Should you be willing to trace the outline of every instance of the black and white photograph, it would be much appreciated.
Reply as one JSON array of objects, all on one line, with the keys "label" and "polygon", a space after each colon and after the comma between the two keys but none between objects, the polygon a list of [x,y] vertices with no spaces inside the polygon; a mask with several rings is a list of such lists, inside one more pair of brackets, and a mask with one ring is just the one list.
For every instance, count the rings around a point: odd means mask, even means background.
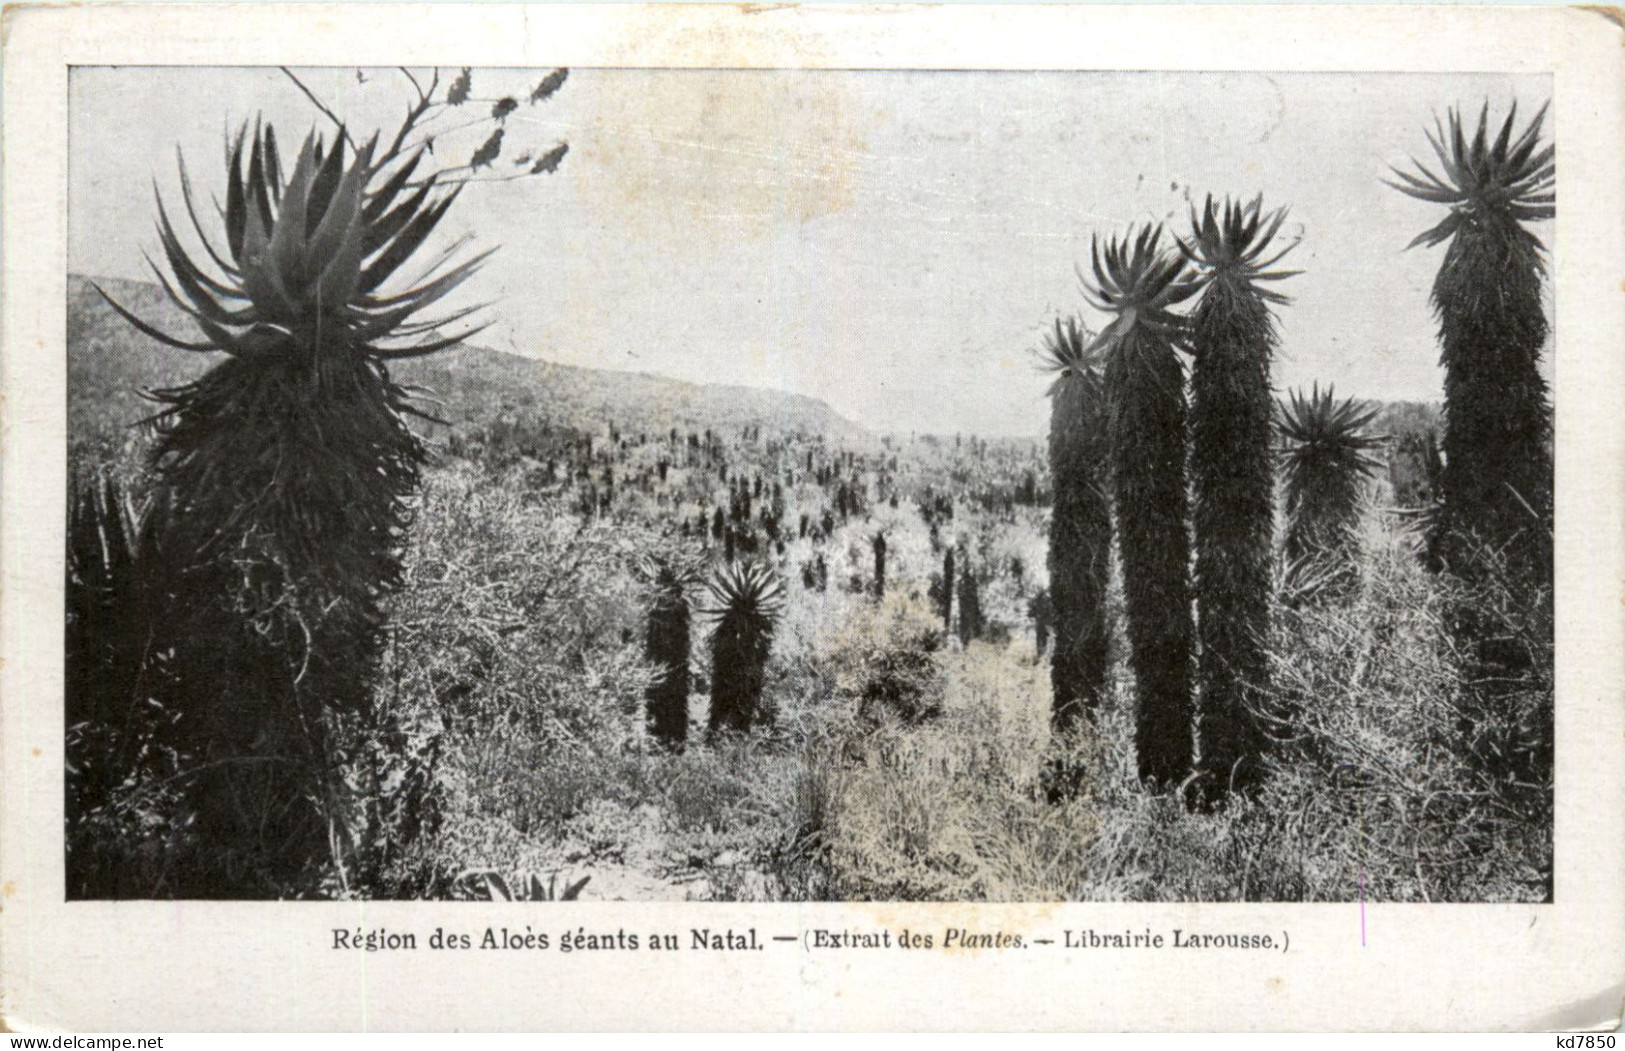
[{"label": "black and white photograph", "polygon": [[63,867],[66,899],[1550,903],[1554,892],[1554,281],[1559,121],[1548,74],[80,65],[68,74]]},{"label": "black and white photograph", "polygon": [[185,1051],[188,1033],[439,1034],[466,1042],[512,1032],[1549,1032],[1614,1033],[1625,994],[1625,310],[1625,20],[1606,10],[1473,5],[113,4],[8,7],[0,40],[0,1031]]}]

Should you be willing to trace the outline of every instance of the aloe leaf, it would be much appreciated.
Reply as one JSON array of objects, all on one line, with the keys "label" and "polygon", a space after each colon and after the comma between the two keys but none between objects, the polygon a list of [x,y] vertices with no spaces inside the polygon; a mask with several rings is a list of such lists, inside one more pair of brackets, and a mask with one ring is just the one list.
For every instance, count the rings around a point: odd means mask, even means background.
[{"label": "aloe leaf", "polygon": [[171,256],[171,266],[185,299],[176,293],[152,259],[143,252],[143,257],[152,271],[156,274],[168,295],[184,310],[189,302],[198,313],[212,321],[224,325],[251,324],[257,315],[251,306],[238,311],[228,310],[188,274],[184,267],[175,265],[175,260]]},{"label": "aloe leaf", "polygon": [[238,265],[242,265],[247,207],[241,165],[242,140],[246,135],[246,122],[234,145],[228,145],[228,180],[225,213],[229,248]]},{"label": "aloe leaf", "polygon": [[211,343],[194,343],[180,340],[167,334],[147,323],[127,309],[93,281],[92,286],[113,309],[130,324],[144,334],[164,344],[178,349],[197,352],[213,352],[223,349]]},{"label": "aloe leaf", "polygon": [[254,136],[245,191],[252,205],[258,210],[260,221],[268,229],[274,225],[274,219],[266,186],[266,179],[263,155],[263,146],[257,121]]},{"label": "aloe leaf", "polygon": [[306,219],[311,185],[316,169],[313,132],[302,146],[283,196],[276,223],[271,229],[271,237],[264,269],[275,272],[275,279],[286,288],[290,283],[290,277],[297,281],[304,254]]},{"label": "aloe leaf", "polygon": [[1296,247],[1296,241],[1290,244],[1275,256],[1266,262],[1257,262],[1260,256],[1269,250],[1288,214],[1285,208],[1276,211],[1270,219],[1269,226],[1259,233],[1255,230],[1254,234],[1248,238],[1246,250],[1242,251],[1243,245],[1237,245],[1239,261],[1262,270],[1272,265]]},{"label": "aloe leaf", "polygon": [[271,123],[266,123],[264,131],[264,148],[266,172],[266,186],[272,201],[280,201],[283,189],[283,184],[279,153],[275,134]]},{"label": "aloe leaf", "polygon": [[1539,141],[1541,128],[1550,103],[1544,104],[1509,151],[1508,166],[1513,172],[1522,170]]},{"label": "aloe leaf", "polygon": [[417,168],[424,151],[420,147],[378,190],[370,194],[363,210],[364,221],[369,225],[376,222],[388,209]]},{"label": "aloe leaf", "polygon": [[[1436,180],[1442,185],[1449,185],[1461,190],[1469,185],[1469,181],[1451,154],[1447,146],[1446,133],[1441,125],[1438,130],[1437,139],[1432,132],[1425,132],[1429,143],[1433,149],[1443,171],[1448,178]],[[1412,163],[1430,178],[1435,178],[1425,165],[1412,157]]]},{"label": "aloe leaf", "polygon": [[403,230],[423,209],[426,201],[434,187],[431,180],[418,189],[417,193],[376,221],[369,220],[363,239],[364,256],[369,257],[380,250]]},{"label": "aloe leaf", "polygon": [[181,245],[166,212],[162,199],[157,197],[159,239],[170,265],[184,285],[195,285],[229,298],[243,298],[239,291],[214,279],[194,264]]},{"label": "aloe leaf", "polygon": [[1452,212],[1442,222],[1417,236],[1406,246],[1406,250],[1422,245],[1432,247],[1451,237],[1460,225],[1462,220],[1460,213]]},{"label": "aloe leaf", "polygon": [[[361,262],[361,246],[360,237],[353,234],[343,239],[328,258],[328,263],[315,279],[314,286],[318,306],[325,310],[340,310],[352,300],[358,290]],[[321,260],[322,256],[311,252],[311,259]]]},{"label": "aloe leaf", "polygon": [[414,338],[452,325],[486,308],[490,304],[479,303],[456,310],[443,316],[401,325],[390,330],[390,338],[395,339]]},{"label": "aloe leaf", "polygon": [[1091,257],[1092,267],[1098,287],[1104,292],[1111,286],[1102,267],[1098,239],[1091,238]]},{"label": "aloe leaf", "polygon": [[205,232],[196,212],[192,195],[191,183],[182,152],[177,144],[176,153],[184,207],[195,232],[211,260],[229,277],[238,277],[238,272],[235,266],[226,262],[214,246]]},{"label": "aloe leaf", "polygon": [[1405,184],[1397,183],[1387,180],[1383,180],[1385,184],[1409,196],[1435,203],[1452,204],[1459,203],[1463,198],[1459,192],[1441,185],[1429,186],[1394,168],[1394,173],[1405,180]]},{"label": "aloe leaf", "polygon": [[372,305],[386,307],[410,301],[423,307],[437,300],[454,289],[496,252],[497,248],[491,248],[474,256],[439,278],[394,296],[379,298],[372,301]]},{"label": "aloe leaf", "polygon": [[312,180],[306,211],[306,222],[303,234],[307,239],[313,237],[318,226],[324,217],[344,171],[343,159],[345,151],[345,129],[341,125],[332,150],[320,165]]},{"label": "aloe leaf", "polygon": [[1543,206],[1536,206],[1518,204],[1511,206],[1511,214],[1517,219],[1523,221],[1543,221],[1555,218],[1555,207],[1547,205]]},{"label": "aloe leaf", "polygon": [[414,218],[404,231],[391,242],[365,270],[361,279],[361,291],[371,293],[394,273],[422,244],[460,194],[460,187]]},{"label": "aloe leaf", "polygon": [[[362,232],[358,222],[363,191],[375,140],[366,145],[329,195],[329,202],[309,242],[307,253],[307,266],[321,266],[321,280],[325,293],[330,295],[333,290],[326,287],[335,271],[330,263],[323,265],[324,260],[354,257],[348,268],[358,271],[362,254]],[[356,282],[352,280],[349,285],[352,291]],[[348,302],[348,295],[337,302]]]},{"label": "aloe leaf", "polygon": [[243,271],[243,286],[265,320],[292,321],[297,313],[297,303],[278,271],[271,256],[269,240],[259,228],[256,220],[250,219],[246,232],[245,245],[246,260]]},{"label": "aloe leaf", "polygon": [[[1251,264],[1253,271],[1251,275],[1254,279],[1270,279],[1270,269],[1298,246],[1296,241],[1288,244],[1273,256],[1267,259]],[[1292,271],[1288,273],[1296,274],[1300,271]]]},{"label": "aloe leaf", "polygon": [[462,343],[488,328],[489,324],[477,327],[467,332],[427,343],[400,348],[385,349],[375,348],[379,357],[384,360],[401,360],[426,356]]}]

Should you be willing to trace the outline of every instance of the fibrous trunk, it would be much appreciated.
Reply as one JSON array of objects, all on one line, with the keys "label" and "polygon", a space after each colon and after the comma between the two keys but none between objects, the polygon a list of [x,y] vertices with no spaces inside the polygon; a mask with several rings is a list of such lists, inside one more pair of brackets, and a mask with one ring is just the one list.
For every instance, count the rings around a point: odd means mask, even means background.
[{"label": "fibrous trunk", "polygon": [[[1445,428],[1438,549],[1452,573],[1530,599],[1536,623],[1552,626],[1553,518],[1552,420],[1547,385],[1539,370],[1539,358],[1548,330],[1541,302],[1541,267],[1530,239],[1519,231],[1494,231],[1488,218],[1483,228],[1462,230],[1452,240],[1433,293],[1440,318],[1445,371]],[[1495,710],[1511,704],[1534,666],[1536,654],[1510,637],[1491,612],[1472,603],[1457,603],[1446,621],[1458,650],[1468,655],[1464,675],[1485,704]],[[1497,779],[1516,784],[1549,785],[1554,756],[1554,716],[1549,700],[1533,721],[1474,758]],[[1463,725],[1464,733],[1476,737],[1480,728]]]},{"label": "fibrous trunk", "polygon": [[1193,630],[1189,573],[1188,499],[1185,481],[1186,413],[1181,366],[1170,343],[1155,333],[1137,327],[1126,334],[1108,362],[1106,379],[1113,403],[1111,430],[1112,459],[1132,663],[1137,694],[1136,742],[1140,777],[1166,788],[1179,784],[1191,770],[1193,744],[1193,711],[1190,667]]},{"label": "fibrous trunk", "polygon": [[1442,528],[1445,557],[1456,571],[1469,574],[1475,541],[1501,553],[1511,570],[1538,585],[1550,585],[1552,568],[1552,514],[1551,412],[1547,384],[1539,371],[1539,359],[1548,331],[1541,300],[1541,267],[1530,240],[1511,230],[1500,237],[1487,217],[1482,228],[1463,228],[1452,240],[1432,294],[1441,324],[1445,378],[1445,417]]},{"label": "fibrous trunk", "polygon": [[1256,714],[1257,690],[1267,682],[1265,645],[1269,628],[1274,507],[1269,365],[1274,339],[1265,302],[1249,290],[1235,291],[1218,282],[1210,286],[1193,317],[1192,455],[1197,596],[1201,642],[1199,666],[1201,759],[1209,793],[1221,798],[1232,785],[1243,790],[1257,782],[1267,738]]},{"label": "fibrous trunk", "polygon": [[646,698],[649,729],[652,735],[672,749],[681,751],[686,741],[688,718],[690,627],[690,611],[680,584],[673,580],[663,580],[660,585],[647,623],[646,654],[660,676],[648,689]]},{"label": "fibrous trunk", "polygon": [[725,615],[718,625],[712,640],[712,673],[711,706],[708,722],[708,735],[712,738],[724,731],[747,732],[756,720],[764,685],[765,669],[770,641],[750,625],[739,623]]},{"label": "fibrous trunk", "polygon": [[[1053,624],[1054,644],[1051,661],[1053,727],[1059,732],[1069,729],[1098,706],[1107,671],[1106,597],[1110,564],[1112,532],[1106,474],[1106,419],[1098,385],[1085,376],[1068,376],[1059,382],[1053,396],[1049,451],[1054,490],[1048,561],[1050,580],[1048,615]],[[1041,633],[1049,626],[1040,622]]]},{"label": "fibrous trunk", "polygon": [[232,357],[186,387],[157,393],[170,407],[159,419],[153,462],[171,508],[164,541],[169,612],[164,624],[173,649],[180,705],[199,768],[188,786],[199,807],[199,831],[205,843],[218,844],[219,868],[183,892],[190,896],[253,893],[243,880],[280,887],[329,852],[337,806],[332,741],[337,720],[363,730],[371,720],[370,691],[379,653],[381,600],[400,580],[402,538],[425,450],[400,417],[406,398],[380,364],[319,343],[314,337],[264,363]]}]

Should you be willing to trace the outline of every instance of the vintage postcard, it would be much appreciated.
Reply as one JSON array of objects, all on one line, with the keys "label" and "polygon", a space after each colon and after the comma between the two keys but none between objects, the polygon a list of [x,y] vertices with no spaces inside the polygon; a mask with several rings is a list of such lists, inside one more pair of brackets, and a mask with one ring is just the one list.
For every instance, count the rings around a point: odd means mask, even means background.
[{"label": "vintage postcard", "polygon": [[8,9],[5,40],[0,1016],[16,1031],[460,1029],[1591,1029],[1617,1026],[1625,993],[1624,357],[1625,29],[1601,9],[175,5]]}]

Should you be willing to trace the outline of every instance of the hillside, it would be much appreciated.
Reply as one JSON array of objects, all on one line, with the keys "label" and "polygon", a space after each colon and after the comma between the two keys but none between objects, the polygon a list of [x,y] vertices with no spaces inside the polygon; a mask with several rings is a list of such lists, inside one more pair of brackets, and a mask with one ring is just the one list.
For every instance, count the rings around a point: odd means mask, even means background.
[{"label": "hillside", "polygon": [[[866,433],[820,400],[779,391],[735,386],[695,384],[648,374],[568,366],[471,345],[421,361],[403,362],[392,371],[400,381],[429,389],[443,404],[434,412],[457,428],[471,428],[502,418],[526,416],[581,430],[596,430],[612,423],[625,431],[728,429],[757,425],[766,430],[854,438]],[[69,275],[67,308],[69,408],[69,430],[75,445],[111,449],[123,443],[128,426],[154,411],[140,390],[186,382],[206,368],[215,357],[167,348],[135,331],[104,302],[83,276]],[[187,339],[195,329],[155,285],[110,278],[99,283],[125,306],[159,328]]]}]

